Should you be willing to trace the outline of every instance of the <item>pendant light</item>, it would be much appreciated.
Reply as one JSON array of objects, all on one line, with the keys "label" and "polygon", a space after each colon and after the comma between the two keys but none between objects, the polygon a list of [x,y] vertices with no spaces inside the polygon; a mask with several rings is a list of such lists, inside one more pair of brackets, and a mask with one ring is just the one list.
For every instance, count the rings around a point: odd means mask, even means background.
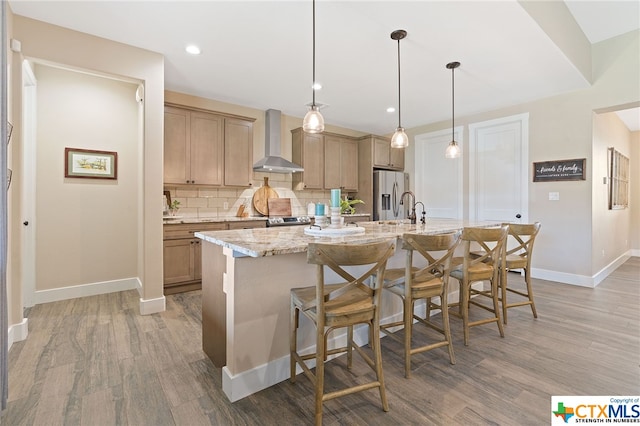
[{"label": "pendant light", "polygon": [[312,52],[313,60],[312,64],[313,69],[312,84],[312,103],[309,110],[303,120],[303,131],[310,133],[319,133],[324,131],[324,119],[318,107],[315,103],[315,92],[316,88],[315,71],[315,0],[313,0],[313,45]]},{"label": "pendant light", "polygon": [[408,137],[404,129],[401,125],[401,101],[400,68],[400,41],[406,37],[407,33],[405,30],[396,30],[391,33],[391,37],[393,40],[397,40],[398,44],[398,126],[396,130],[391,139],[391,148],[404,148],[408,146]]},{"label": "pendant light", "polygon": [[454,81],[454,70],[460,66],[460,62],[451,62],[446,65],[446,69],[451,69],[452,73],[452,139],[445,151],[445,158],[456,158],[460,157],[461,153],[461,148],[455,140],[455,114]]}]

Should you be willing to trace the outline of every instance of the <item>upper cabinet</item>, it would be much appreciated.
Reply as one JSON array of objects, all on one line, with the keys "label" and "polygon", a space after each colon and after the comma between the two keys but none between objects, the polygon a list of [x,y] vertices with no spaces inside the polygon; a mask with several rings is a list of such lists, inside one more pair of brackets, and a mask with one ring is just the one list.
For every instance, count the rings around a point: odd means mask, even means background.
[{"label": "upper cabinet", "polygon": [[250,186],[253,174],[252,166],[253,148],[253,121],[229,117],[213,113],[170,106],[165,106],[164,123],[164,183],[180,185],[189,184],[223,186]]},{"label": "upper cabinet", "polygon": [[292,174],[292,182],[294,190],[310,189],[324,189],[324,142],[322,134],[315,134],[305,133],[301,128],[292,130],[292,161],[302,166],[305,171]]},{"label": "upper cabinet", "polygon": [[293,190],[312,189],[327,189],[340,188],[346,191],[356,192],[358,188],[358,141],[351,137],[331,133],[313,134],[306,133],[300,128],[292,130],[292,154],[293,162],[299,164],[304,168],[304,172],[292,174]]},{"label": "upper cabinet", "polygon": [[324,185],[325,189],[339,188],[345,191],[358,191],[358,143],[355,139],[328,134],[324,136],[324,147],[325,161],[324,176]]},{"label": "upper cabinet", "polygon": [[394,170],[404,170],[404,148],[392,148],[390,145],[390,140],[376,136],[370,138],[372,138],[374,146],[373,147],[373,167]]},{"label": "upper cabinet", "polygon": [[234,118],[225,118],[224,161],[224,184],[227,186],[251,186],[253,174],[253,122]]}]

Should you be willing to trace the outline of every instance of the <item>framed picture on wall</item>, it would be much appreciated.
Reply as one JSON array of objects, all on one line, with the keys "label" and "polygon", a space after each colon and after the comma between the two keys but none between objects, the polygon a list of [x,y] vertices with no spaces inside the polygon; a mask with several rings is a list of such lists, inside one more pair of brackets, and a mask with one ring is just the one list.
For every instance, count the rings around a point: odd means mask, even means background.
[{"label": "framed picture on wall", "polygon": [[65,178],[116,179],[117,179],[117,152],[69,148],[65,148]]}]

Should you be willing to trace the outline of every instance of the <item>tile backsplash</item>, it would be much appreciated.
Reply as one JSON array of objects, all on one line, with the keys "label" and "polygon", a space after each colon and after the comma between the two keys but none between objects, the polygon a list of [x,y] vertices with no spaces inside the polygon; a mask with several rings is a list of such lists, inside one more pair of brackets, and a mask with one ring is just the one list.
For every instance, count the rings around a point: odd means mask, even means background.
[{"label": "tile backsplash", "polygon": [[189,218],[211,218],[235,216],[240,206],[244,204],[246,209],[248,209],[250,216],[261,216],[255,209],[252,202],[253,194],[264,185],[264,176],[269,178],[268,185],[277,192],[280,198],[291,198],[292,216],[302,216],[307,215],[307,204],[321,202],[329,204],[330,199],[330,190],[315,190],[293,191],[291,175],[287,174],[266,173],[255,172],[252,188],[205,188],[173,187],[165,184],[164,191],[170,191],[171,199],[180,201],[180,207],[178,215]]}]

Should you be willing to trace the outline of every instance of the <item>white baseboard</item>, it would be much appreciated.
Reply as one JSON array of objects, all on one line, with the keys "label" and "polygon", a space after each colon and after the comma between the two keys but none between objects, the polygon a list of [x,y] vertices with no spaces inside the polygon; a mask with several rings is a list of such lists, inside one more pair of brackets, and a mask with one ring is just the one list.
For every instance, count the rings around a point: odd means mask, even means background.
[{"label": "white baseboard", "polygon": [[162,297],[153,299],[146,299],[140,298],[140,315],[149,315],[155,313],[162,312],[166,310],[166,299],[164,295]]},{"label": "white baseboard", "polygon": [[134,289],[139,289],[141,286],[139,279],[135,277],[123,279],[85,284],[81,285],[65,287],[48,290],[35,291],[35,303],[39,304],[90,296],[110,293]]},{"label": "white baseboard", "polygon": [[8,348],[9,350],[14,342],[22,341],[26,339],[28,335],[28,318],[24,318],[20,323],[9,326],[8,331]]},{"label": "white baseboard", "polygon": [[600,283],[618,267],[628,260],[632,255],[632,251],[623,254],[592,276],[579,275],[547,270],[536,268],[532,268],[531,274],[532,278],[554,281],[567,284],[592,288],[596,287]]}]

